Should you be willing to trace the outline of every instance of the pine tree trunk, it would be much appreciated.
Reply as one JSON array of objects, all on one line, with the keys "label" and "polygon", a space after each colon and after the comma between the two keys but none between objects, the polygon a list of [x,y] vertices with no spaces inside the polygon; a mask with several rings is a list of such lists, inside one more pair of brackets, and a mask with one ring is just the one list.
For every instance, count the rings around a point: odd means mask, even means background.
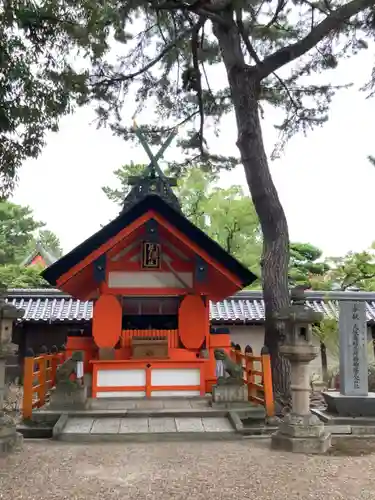
[{"label": "pine tree trunk", "polygon": [[275,395],[281,404],[287,404],[290,399],[290,366],[288,361],[279,355],[279,345],[283,338],[283,325],[274,321],[274,314],[289,304],[288,275],[289,253],[289,238],[286,218],[270,173],[264,146],[259,116],[258,100],[259,84],[256,78],[256,74],[249,66],[245,65],[240,45],[239,37],[236,29],[229,30],[219,26],[214,26],[214,32],[218,40],[226,69],[235,112],[238,130],[238,138],[237,142],[251,195],[261,226],[263,234],[262,275],[262,282],[265,305],[265,344],[269,349],[271,356],[273,380]]}]

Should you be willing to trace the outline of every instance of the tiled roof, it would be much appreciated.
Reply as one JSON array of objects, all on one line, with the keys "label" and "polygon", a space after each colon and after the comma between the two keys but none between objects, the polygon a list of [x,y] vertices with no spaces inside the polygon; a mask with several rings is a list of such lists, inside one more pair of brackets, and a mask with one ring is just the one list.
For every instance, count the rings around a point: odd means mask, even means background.
[{"label": "tiled roof", "polygon": [[[79,301],[54,289],[14,289],[8,291],[7,301],[19,308],[25,309],[25,313],[22,321],[51,322],[82,322],[91,320],[93,308],[92,301]],[[210,303],[210,318],[212,322],[218,324],[229,323],[244,324],[264,322],[264,305],[261,291],[244,291],[223,301]],[[329,317],[337,316],[338,308],[337,300],[353,298],[360,298],[366,301],[367,319],[369,323],[375,324],[375,293],[356,292],[352,293],[340,292],[306,292],[307,304],[315,310],[323,313]]]}]

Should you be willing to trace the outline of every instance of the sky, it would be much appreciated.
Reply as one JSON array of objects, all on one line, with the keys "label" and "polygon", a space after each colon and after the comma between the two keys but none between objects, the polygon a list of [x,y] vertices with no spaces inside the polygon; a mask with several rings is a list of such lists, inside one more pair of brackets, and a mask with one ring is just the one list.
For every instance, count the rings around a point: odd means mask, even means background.
[{"label": "sky", "polygon": [[[338,83],[354,82],[354,87],[339,92],[332,104],[328,123],[305,136],[299,134],[290,141],[282,157],[270,163],[271,172],[287,217],[291,240],[311,243],[321,248],[326,256],[338,256],[350,251],[359,251],[369,247],[375,239],[374,206],[375,168],[367,160],[367,154],[375,154],[375,99],[369,100],[358,89],[366,80],[371,70],[372,57],[365,52],[341,64],[331,77]],[[112,171],[131,161],[146,163],[148,158],[140,145],[133,145],[113,136],[109,129],[97,129],[93,121],[95,116],[93,108],[84,108],[61,120],[60,132],[48,134],[46,147],[38,159],[26,161],[20,171],[20,181],[13,198],[14,202],[31,207],[37,219],[46,222],[47,228],[57,233],[65,252],[70,251],[118,214],[120,208],[109,201],[101,190],[102,186],[117,186]],[[234,118],[231,114],[223,120],[219,138],[210,137],[211,152],[238,156],[236,145],[236,128]],[[279,116],[270,110],[262,124],[266,150],[269,155],[278,136],[273,126]],[[240,183],[248,191],[242,166],[230,173],[222,173],[220,183],[223,187]],[[139,125],[154,120],[153,110],[149,109],[137,118]],[[131,125],[132,111],[124,109],[123,123]],[[179,157],[179,151],[171,146],[165,158]]]}]

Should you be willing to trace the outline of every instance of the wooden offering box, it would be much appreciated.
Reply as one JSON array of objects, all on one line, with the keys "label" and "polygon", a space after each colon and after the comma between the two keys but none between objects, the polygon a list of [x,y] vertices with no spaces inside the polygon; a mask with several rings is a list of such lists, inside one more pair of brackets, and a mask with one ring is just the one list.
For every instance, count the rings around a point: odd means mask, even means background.
[{"label": "wooden offering box", "polygon": [[135,336],[131,338],[132,356],[133,359],[162,358],[168,358],[168,338],[165,336],[151,336],[145,337]]}]

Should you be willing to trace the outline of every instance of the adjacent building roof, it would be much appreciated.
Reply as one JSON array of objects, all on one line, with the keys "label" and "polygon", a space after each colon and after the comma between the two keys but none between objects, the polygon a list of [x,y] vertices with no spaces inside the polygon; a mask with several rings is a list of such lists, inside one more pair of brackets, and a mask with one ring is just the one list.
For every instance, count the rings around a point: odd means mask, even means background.
[{"label": "adjacent building roof", "polygon": [[254,282],[257,278],[254,274],[221,247],[221,246],[193,224],[181,213],[177,211],[168,203],[158,195],[148,195],[136,204],[131,206],[128,210],[121,212],[120,215],[70,252],[62,257],[48,268],[42,272],[42,276],[53,286],[56,286],[58,278],[68,271],[74,266],[90,255],[93,251],[114,237],[122,230],[147,212],[151,210],[155,211],[177,228],[224,267],[237,276],[244,288]]},{"label": "adjacent building roof", "polygon": [[44,248],[42,244],[38,241],[35,246],[34,250],[27,256],[21,264],[21,265],[26,267],[32,264],[35,258],[39,255],[42,257],[47,267],[48,266],[49,266],[53,264],[53,263],[57,261],[57,258],[49,251]]},{"label": "adjacent building roof", "polygon": [[[90,321],[92,317],[93,305],[91,301],[80,301],[55,289],[14,289],[8,291],[7,300],[18,308],[22,308],[25,312],[21,321],[58,323],[63,322],[83,322]],[[261,291],[244,291],[222,301],[210,303],[210,317],[212,324],[262,324],[264,320],[264,305]],[[375,293],[355,292],[306,292],[307,304],[315,310],[324,313],[326,317],[336,317],[338,313],[338,301],[352,299],[366,300],[367,321],[370,325],[375,323]]]}]

